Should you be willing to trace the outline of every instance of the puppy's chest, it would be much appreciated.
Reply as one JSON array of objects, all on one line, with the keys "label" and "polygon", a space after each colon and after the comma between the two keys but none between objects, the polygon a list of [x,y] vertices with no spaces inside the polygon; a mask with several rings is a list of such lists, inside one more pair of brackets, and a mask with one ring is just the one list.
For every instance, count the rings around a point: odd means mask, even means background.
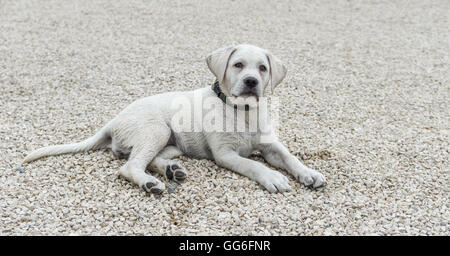
[{"label": "puppy's chest", "polygon": [[221,140],[221,143],[230,147],[235,151],[239,153],[239,155],[246,157],[250,155],[253,152],[255,143],[257,140],[259,135],[256,133],[243,133],[240,132],[236,133],[223,133],[218,136],[218,139]]},{"label": "puppy's chest", "polygon": [[196,158],[200,158],[213,159],[211,148],[216,149],[224,147],[230,148],[243,157],[249,157],[253,151],[255,143],[258,139],[259,134],[255,133],[230,133],[226,132],[214,133],[210,133],[204,134],[191,132],[193,133],[173,133],[173,142],[188,156]]},{"label": "puppy's chest", "polygon": [[199,158],[212,159],[212,154],[207,142],[206,137],[202,133],[194,132],[184,132],[180,133],[172,133],[172,139],[173,143],[177,145],[178,148],[182,151],[188,156],[195,158]]},{"label": "puppy's chest", "polygon": [[254,149],[254,141],[256,140],[256,136],[258,135],[251,133],[238,133],[237,136],[237,138],[239,142],[236,149],[239,154],[240,155],[246,157],[250,156],[252,153]]}]

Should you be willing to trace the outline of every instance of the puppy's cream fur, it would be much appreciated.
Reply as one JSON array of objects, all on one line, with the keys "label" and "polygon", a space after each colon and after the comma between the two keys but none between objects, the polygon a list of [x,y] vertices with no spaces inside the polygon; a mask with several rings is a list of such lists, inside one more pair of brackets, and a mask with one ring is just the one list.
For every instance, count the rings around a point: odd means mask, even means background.
[{"label": "puppy's cream fur", "polygon": [[[243,111],[223,103],[208,86],[194,91],[164,93],[137,100],[126,108],[92,137],[78,143],[52,146],[39,149],[33,152],[25,158],[23,162],[29,162],[45,156],[81,152],[94,149],[109,148],[118,156],[128,155],[128,162],[118,170],[122,176],[150,192],[159,194],[165,189],[164,183],[144,171],[147,167],[162,174],[167,178],[182,181],[186,178],[187,170],[171,159],[184,154],[196,158],[204,158],[214,160],[217,164],[255,180],[271,192],[282,192],[291,190],[288,179],[280,173],[259,162],[248,159],[253,151],[259,150],[268,163],[276,167],[285,169],[299,181],[307,186],[319,187],[327,183],[323,175],[305,166],[295,157],[276,139],[269,143],[261,143],[261,132],[221,132],[217,131],[185,132],[178,132],[172,129],[172,120],[177,111],[169,106],[179,97],[188,98],[194,105],[194,95],[202,95],[202,99],[209,99],[226,108],[233,108],[231,111]],[[221,90],[229,97],[263,97],[269,87],[272,91],[285,77],[286,69],[279,59],[268,51],[251,45],[237,45],[216,50],[207,57],[206,63],[219,82]],[[258,82],[251,92],[243,80],[250,77]],[[224,122],[233,122],[229,117],[224,117]]]}]

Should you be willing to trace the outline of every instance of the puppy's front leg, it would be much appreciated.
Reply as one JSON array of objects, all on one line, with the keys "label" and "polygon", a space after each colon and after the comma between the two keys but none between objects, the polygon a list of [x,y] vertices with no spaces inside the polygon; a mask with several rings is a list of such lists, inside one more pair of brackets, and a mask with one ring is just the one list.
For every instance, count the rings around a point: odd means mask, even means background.
[{"label": "puppy's front leg", "polygon": [[240,156],[236,152],[232,151],[228,151],[225,153],[218,154],[215,158],[216,163],[221,166],[232,170],[251,179],[256,181],[266,188],[269,192],[283,192],[291,190],[288,178],[276,171],[270,169],[263,164]]},{"label": "puppy's front leg", "polygon": [[271,144],[265,144],[260,146],[261,153],[268,163],[274,166],[285,170],[292,174],[295,178],[305,185],[307,186],[320,187],[326,184],[326,180],[324,176],[320,173],[304,165],[294,156],[289,152],[287,148],[278,141]]}]

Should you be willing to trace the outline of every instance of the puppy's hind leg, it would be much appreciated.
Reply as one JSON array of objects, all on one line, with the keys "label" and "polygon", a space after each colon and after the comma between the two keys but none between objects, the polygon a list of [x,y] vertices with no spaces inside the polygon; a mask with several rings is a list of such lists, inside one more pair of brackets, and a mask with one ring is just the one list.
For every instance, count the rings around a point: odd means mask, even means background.
[{"label": "puppy's hind leg", "polygon": [[[147,192],[150,192],[156,194],[160,194],[164,191],[165,187],[164,183],[151,175],[147,174],[145,171],[148,165],[159,152],[163,149],[170,137],[170,129],[167,127],[163,129],[155,129],[147,132],[153,135],[152,138],[140,138],[141,143],[134,145],[131,151],[128,162],[119,169],[120,175],[139,186]],[[157,128],[163,128],[162,126]]]},{"label": "puppy's hind leg", "polygon": [[187,173],[186,169],[182,165],[171,159],[178,157],[184,154],[180,149],[175,146],[170,145],[165,147],[153,160],[149,166],[150,169],[159,173],[164,176],[169,180],[174,180],[178,182],[182,182],[186,179]]},{"label": "puppy's hind leg", "polygon": [[131,148],[126,148],[121,145],[115,140],[117,139],[112,138],[111,147],[111,149],[114,155],[119,159],[127,159],[129,156],[131,152]]}]

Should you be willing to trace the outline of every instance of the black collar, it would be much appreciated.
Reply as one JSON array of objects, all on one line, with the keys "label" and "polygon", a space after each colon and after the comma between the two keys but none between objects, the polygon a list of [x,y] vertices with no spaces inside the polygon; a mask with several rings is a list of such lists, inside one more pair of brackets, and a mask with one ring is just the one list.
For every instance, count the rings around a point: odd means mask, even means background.
[{"label": "black collar", "polygon": [[215,92],[218,97],[225,103],[226,103],[226,98],[227,98],[225,94],[222,91],[219,85],[219,83],[217,79],[212,85],[211,89]]}]

